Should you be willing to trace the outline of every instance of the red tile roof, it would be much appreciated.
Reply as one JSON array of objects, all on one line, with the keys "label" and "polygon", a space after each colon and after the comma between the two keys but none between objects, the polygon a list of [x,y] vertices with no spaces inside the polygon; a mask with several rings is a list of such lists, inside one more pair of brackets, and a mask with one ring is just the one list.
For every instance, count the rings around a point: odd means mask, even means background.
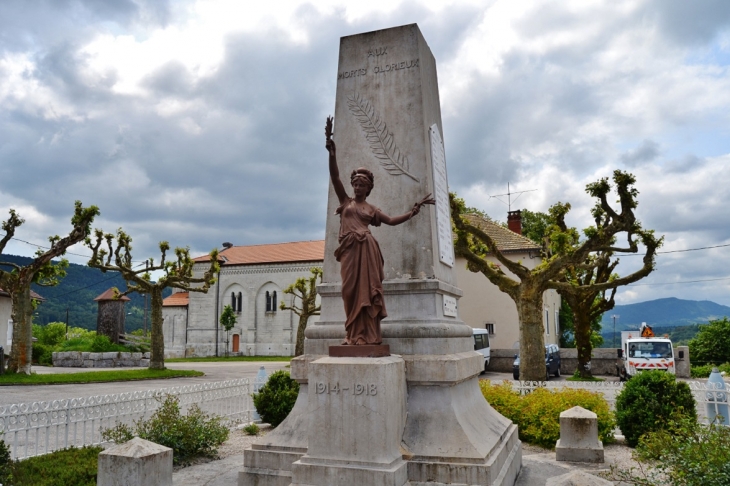
[{"label": "red tile roof", "polygon": [[[224,261],[223,265],[239,265],[317,261],[323,261],[325,244],[324,240],[310,241],[244,246],[235,246],[222,250],[219,254]],[[206,255],[194,259],[195,262],[206,262],[210,260],[210,256]]]},{"label": "red tile roof", "polygon": [[518,234],[488,219],[472,214],[467,214],[462,217],[473,225],[479,228],[492,238],[501,252],[530,251],[539,251],[542,247],[528,238]]},{"label": "red tile roof", "polygon": [[107,301],[114,300],[127,301],[131,300],[128,296],[116,297],[119,291],[113,287],[107,290],[95,298],[94,301]]},{"label": "red tile roof", "polygon": [[[30,296],[32,300],[40,301],[41,302],[42,302],[47,300],[32,290],[30,290]],[[2,289],[0,289],[0,296],[5,296],[10,297],[10,294]]]},{"label": "red tile roof", "polygon": [[168,297],[163,300],[163,307],[182,306],[187,306],[189,303],[189,292],[177,292],[172,294]]}]

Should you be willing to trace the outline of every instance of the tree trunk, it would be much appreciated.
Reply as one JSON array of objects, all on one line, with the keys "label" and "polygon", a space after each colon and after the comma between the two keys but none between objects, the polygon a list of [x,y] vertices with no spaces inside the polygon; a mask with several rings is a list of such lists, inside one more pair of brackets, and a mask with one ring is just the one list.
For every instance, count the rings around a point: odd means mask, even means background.
[{"label": "tree trunk", "polygon": [[520,298],[516,301],[519,320],[520,332],[520,381],[545,381],[546,377],[544,331],[542,317],[543,299],[542,292],[534,285],[523,282],[520,286]]},{"label": "tree trunk", "polygon": [[305,330],[308,322],[309,316],[304,313],[299,316],[299,321],[296,339],[295,352],[295,357],[300,356],[304,354],[304,350]]},{"label": "tree trunk", "polygon": [[578,370],[581,378],[593,378],[592,371],[586,367],[591,362],[592,345],[590,340],[591,332],[591,320],[590,315],[586,312],[574,312],[574,326],[575,340],[578,356]]},{"label": "tree trunk", "polygon": [[149,368],[162,370],[165,369],[164,362],[164,342],[163,327],[162,304],[162,289],[154,286],[150,292],[151,296],[151,356]]},{"label": "tree trunk", "polygon": [[31,374],[32,346],[32,318],[33,308],[30,296],[30,285],[22,285],[19,281],[17,284],[21,291],[11,292],[12,306],[13,331],[12,338],[13,339],[10,357],[9,368],[11,372]]}]

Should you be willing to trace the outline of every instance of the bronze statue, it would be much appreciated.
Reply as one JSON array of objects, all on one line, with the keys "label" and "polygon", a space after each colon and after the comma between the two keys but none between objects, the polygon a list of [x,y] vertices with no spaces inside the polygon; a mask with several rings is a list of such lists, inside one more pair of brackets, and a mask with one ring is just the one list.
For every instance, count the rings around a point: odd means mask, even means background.
[{"label": "bronze statue", "polygon": [[337,164],[335,143],[332,139],[332,117],[328,117],[325,129],[326,139],[326,147],[329,153],[329,168],[331,180],[340,204],[335,213],[340,215],[339,246],[335,252],[336,259],[341,263],[342,295],[347,319],[345,324],[346,336],[344,345],[382,344],[382,337],[380,323],[381,319],[387,316],[383,297],[384,261],[378,244],[368,229],[369,225],[378,226],[382,223],[393,226],[406,222],[417,214],[423,204],[436,204],[430,193],[414,205],[411,211],[392,218],[365,200],[374,187],[374,174],[366,168],[358,168],[352,172],[350,180],[354,193],[354,199],[348,196],[339,175],[339,169]]}]

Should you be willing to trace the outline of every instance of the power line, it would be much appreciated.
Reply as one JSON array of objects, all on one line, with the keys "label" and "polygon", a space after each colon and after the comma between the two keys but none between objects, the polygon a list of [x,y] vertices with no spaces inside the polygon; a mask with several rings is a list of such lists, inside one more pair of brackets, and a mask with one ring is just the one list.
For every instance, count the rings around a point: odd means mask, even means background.
[{"label": "power line", "polygon": [[695,283],[702,282],[717,281],[730,280],[730,277],[723,277],[725,278],[704,279],[688,281],[669,282],[659,283],[642,283],[636,284],[632,283],[627,285],[634,286],[644,286],[667,285],[681,284],[690,283]]},{"label": "power line", "polygon": [[[726,244],[718,245],[704,247],[685,249],[679,250],[657,251],[656,254],[664,254],[686,252],[704,250],[718,248],[726,247],[730,246],[730,243]],[[626,254],[621,254],[620,257],[627,256],[644,256],[643,254],[633,253],[628,253]]]},{"label": "power line", "polygon": [[[10,239],[17,241],[39,248],[44,249],[50,249],[50,247],[36,244],[28,241],[13,237]],[[92,257],[90,255],[86,255],[78,254],[66,251],[64,254],[72,255],[82,257],[88,259]],[[140,262],[144,264],[145,260],[139,261],[141,260],[131,260],[134,262]]]}]

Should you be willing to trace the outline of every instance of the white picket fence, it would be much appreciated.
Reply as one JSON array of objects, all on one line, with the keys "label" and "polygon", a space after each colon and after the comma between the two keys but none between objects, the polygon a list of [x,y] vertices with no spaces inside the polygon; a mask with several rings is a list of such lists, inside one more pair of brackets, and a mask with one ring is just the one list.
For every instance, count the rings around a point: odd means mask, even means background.
[{"label": "white picket fence", "polygon": [[102,444],[101,431],[118,423],[130,424],[137,419],[148,418],[159,406],[165,395],[178,396],[183,412],[192,404],[197,404],[204,412],[222,417],[229,426],[250,421],[253,408],[249,379],[238,379],[225,381],[124,393],[48,401],[24,403],[0,406],[0,439],[10,446],[12,458],[19,459],[44,454],[67,447]]},{"label": "white picket fence", "polygon": [[[616,397],[623,389],[625,383],[616,381],[589,382],[567,381],[552,382],[518,381],[511,381],[513,388],[522,394],[526,394],[540,387],[544,387],[550,390],[555,390],[563,388],[580,389],[601,393],[609,404],[612,410],[615,410]],[[708,414],[708,406],[714,411],[713,416],[718,414],[726,416],[728,408],[728,390],[721,389],[719,384],[697,381],[686,381],[695,400],[698,418],[702,422],[707,422]]]}]

